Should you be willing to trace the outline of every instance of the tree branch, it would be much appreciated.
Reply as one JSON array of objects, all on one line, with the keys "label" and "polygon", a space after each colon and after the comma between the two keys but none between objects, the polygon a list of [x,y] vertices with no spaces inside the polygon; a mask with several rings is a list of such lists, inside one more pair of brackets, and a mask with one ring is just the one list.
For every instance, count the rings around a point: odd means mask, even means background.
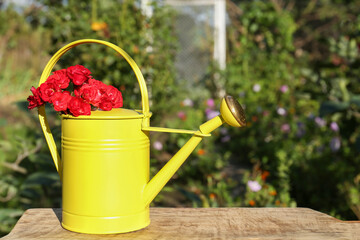
[{"label": "tree branch", "polygon": [[26,174],[27,172],[28,171],[24,168],[20,166],[20,163],[29,156],[33,154],[34,154],[40,150],[42,146],[42,142],[41,141],[37,141],[36,146],[32,149],[30,150],[26,148],[28,147],[24,147],[24,151],[21,153],[19,153],[14,163],[7,162],[3,162],[2,165],[16,172],[21,172],[19,173]]}]

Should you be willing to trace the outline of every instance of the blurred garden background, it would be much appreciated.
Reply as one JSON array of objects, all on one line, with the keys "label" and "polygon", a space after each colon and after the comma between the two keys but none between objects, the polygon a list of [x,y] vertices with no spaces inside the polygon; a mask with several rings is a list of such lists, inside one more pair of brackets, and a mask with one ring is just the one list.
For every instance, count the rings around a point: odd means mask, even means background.
[{"label": "blurred garden background", "polygon": [[[104,39],[123,48],[139,65],[148,85],[153,115],[150,125],[195,130],[208,119],[218,114],[221,97],[226,93],[237,98],[245,109],[248,124],[245,128],[236,129],[225,125],[203,141],[151,205],[154,206],[177,207],[308,207],[344,220],[360,220],[360,2],[353,0],[275,0],[265,1],[231,0],[223,1],[226,5],[225,31],[226,55],[225,63],[215,58],[216,31],[216,13],[201,13],[205,6],[198,6],[197,10],[178,11],[164,1],[146,1],[146,8],[141,0],[62,0],[2,1],[0,8],[0,235],[7,234],[26,209],[38,207],[61,207],[61,185],[38,121],[36,110],[28,111],[26,99],[30,94],[30,86],[37,86],[41,73],[50,57],[65,44],[83,38]],[[125,108],[140,108],[140,95],[135,76],[126,62],[111,50],[99,45],[86,45],[75,47],[60,59],[54,70],[81,63],[92,71],[94,77],[122,90]],[[190,135],[159,133],[151,133],[151,175],[155,174],[188,139]],[[54,112],[48,111],[53,134],[60,145],[60,119]],[[190,58],[184,57],[183,40],[192,33],[191,48],[186,50]],[[178,28],[181,15],[189,26],[201,25],[200,28]],[[196,63],[195,70],[189,68]],[[207,21],[207,16],[215,21]]]}]

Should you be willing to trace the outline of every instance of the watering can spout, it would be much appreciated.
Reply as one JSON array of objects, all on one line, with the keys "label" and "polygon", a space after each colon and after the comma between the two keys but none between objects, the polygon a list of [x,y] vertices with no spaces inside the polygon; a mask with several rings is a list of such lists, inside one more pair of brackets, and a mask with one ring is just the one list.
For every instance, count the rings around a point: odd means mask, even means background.
[{"label": "watering can spout", "polygon": [[144,190],[144,201],[146,206],[149,205],[156,196],[184,162],[187,158],[201,141],[203,137],[209,135],[209,133],[219,127],[225,122],[232,126],[237,127],[242,127],[246,125],[246,121],[244,111],[241,106],[232,96],[227,96],[222,99],[220,110],[220,115],[217,116],[211,119],[200,126],[198,131],[194,132],[194,134],[189,140],[168,162],[149,182],[146,186]]}]

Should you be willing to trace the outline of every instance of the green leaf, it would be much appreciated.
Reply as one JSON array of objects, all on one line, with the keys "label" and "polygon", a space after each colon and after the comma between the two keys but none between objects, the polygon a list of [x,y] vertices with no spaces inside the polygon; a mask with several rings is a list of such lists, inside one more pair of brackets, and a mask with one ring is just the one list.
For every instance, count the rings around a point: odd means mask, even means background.
[{"label": "green leaf", "polygon": [[360,107],[360,95],[352,95],[350,99],[350,103],[353,104],[358,105],[356,106]]},{"label": "green leaf", "polygon": [[193,202],[197,202],[200,203],[201,201],[201,200],[197,194],[196,196],[196,194],[186,190],[186,189],[180,187],[179,186],[177,190],[182,193],[185,197],[189,199]]},{"label": "green leaf", "polygon": [[59,177],[57,173],[40,172],[36,172],[36,173],[31,174],[26,180],[24,184],[29,186],[30,185],[46,185],[50,186],[59,181]]},{"label": "green leaf", "polygon": [[0,209],[0,232],[9,232],[16,223],[19,217],[23,214],[23,210],[17,209],[3,208],[5,209]]},{"label": "green leaf", "polygon": [[346,110],[349,106],[349,102],[335,102],[330,101],[326,102],[323,102],[320,107],[319,111],[319,115],[322,117],[326,115],[332,114],[336,112],[340,112]]},{"label": "green leaf", "polygon": [[22,215],[24,211],[19,209],[15,209],[3,208],[5,209],[0,209],[0,222],[2,223],[7,222],[11,222],[10,218],[16,218]]},{"label": "green leaf", "polygon": [[27,188],[21,191],[21,196],[22,198],[33,199],[37,199],[41,197],[41,193],[36,189],[31,188]]}]

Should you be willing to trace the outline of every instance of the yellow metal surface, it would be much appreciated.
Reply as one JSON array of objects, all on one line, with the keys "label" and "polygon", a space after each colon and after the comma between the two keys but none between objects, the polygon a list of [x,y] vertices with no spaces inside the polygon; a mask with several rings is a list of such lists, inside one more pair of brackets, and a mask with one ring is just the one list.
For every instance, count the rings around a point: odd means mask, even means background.
[{"label": "yellow metal surface", "polygon": [[117,119],[113,118],[110,110],[108,120],[104,117],[100,119],[89,116],[78,118],[62,116],[62,154],[63,214],[62,225],[69,230],[87,233],[115,233],[133,231],[147,226],[149,222],[148,206],[144,205],[142,193],[149,179],[149,138],[147,133],[141,130],[142,119],[135,115],[134,118]]},{"label": "yellow metal surface", "polygon": [[[57,52],[51,59],[45,68],[40,80],[39,85],[46,81],[52,69],[61,56],[70,49],[80,44],[89,43],[103,44],[113,49],[126,59],[134,71],[140,87],[142,99],[142,110],[116,109],[109,111],[92,111],[90,116],[78,116],[62,115],[61,160],[47,121],[44,107],[39,108],[39,119],[54,162],[62,181],[63,205],[62,225],[68,230],[85,233],[99,234],[118,233],[133,231],[146,227],[150,223],[149,214],[149,204],[169,180],[204,137],[209,136],[212,131],[226,122],[234,123],[226,108],[221,110],[222,116],[218,116],[201,125],[199,131],[150,127],[150,118],[148,94],[144,79],[136,63],[120,48],[110,43],[92,39],[84,39],[68,44]],[[194,134],[190,139],[149,182],[150,145],[149,140],[149,131],[155,131]],[[222,108],[227,107],[222,104]]]},{"label": "yellow metal surface", "polygon": [[226,102],[224,97],[221,102],[220,110],[222,118],[231,126],[236,127],[241,127],[241,125],[236,119],[233,115]]},{"label": "yellow metal surface", "polygon": [[115,108],[110,111],[92,111],[90,116],[86,115],[81,115],[77,117],[76,117],[72,115],[62,115],[63,118],[83,119],[126,119],[143,118],[144,116],[143,114],[137,111],[132,110],[123,108]]},{"label": "yellow metal surface", "polygon": [[200,126],[199,128],[202,133],[205,134],[212,132],[212,131],[221,126],[224,122],[222,116],[216,116],[205,123],[201,125]]},{"label": "yellow metal surface", "polygon": [[193,134],[203,137],[208,137],[212,135],[210,134],[204,134],[198,131],[189,130],[181,129],[162,128],[160,127],[143,127],[142,130],[145,131],[163,132],[176,133]]}]

